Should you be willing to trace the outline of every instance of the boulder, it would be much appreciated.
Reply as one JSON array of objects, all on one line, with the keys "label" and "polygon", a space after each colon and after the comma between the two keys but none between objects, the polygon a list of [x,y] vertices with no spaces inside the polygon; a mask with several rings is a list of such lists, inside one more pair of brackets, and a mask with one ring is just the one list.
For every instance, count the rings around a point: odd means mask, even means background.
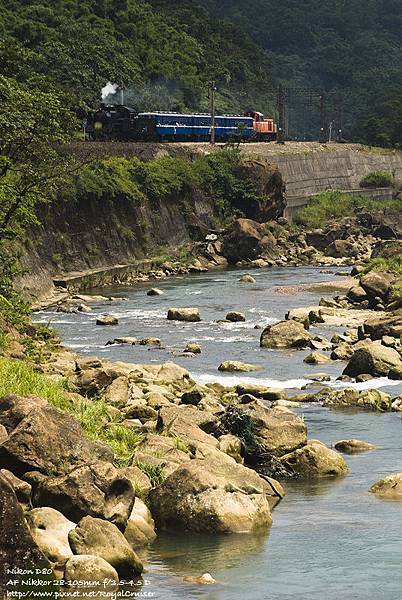
[{"label": "boulder", "polygon": [[210,389],[205,386],[199,384],[195,384],[195,385],[181,395],[181,403],[196,406],[199,404],[202,399],[208,395],[212,395],[214,393]]},{"label": "boulder", "polygon": [[63,564],[73,555],[69,544],[68,537],[69,532],[75,528],[76,524],[68,519],[60,512],[52,508],[46,506],[39,508],[35,508],[26,514],[26,520],[32,536],[34,540],[44,555],[53,563]]},{"label": "boulder", "polygon": [[[48,406],[48,403],[45,399],[33,396],[25,396],[9,395],[0,398],[0,424],[5,428],[7,433],[9,433],[17,427],[17,426],[32,410]],[[7,437],[3,432],[3,437],[2,444],[6,441]]]},{"label": "boulder", "polygon": [[282,456],[281,461],[287,471],[294,476],[301,478],[312,479],[323,477],[328,477],[343,476],[347,474],[348,469],[343,457],[320,442],[315,440],[311,440],[303,447],[296,450],[291,453]]},{"label": "boulder", "polygon": [[347,440],[341,440],[335,443],[334,446],[337,451],[347,454],[354,454],[364,452],[375,449],[377,447],[373,444],[360,440],[354,439],[349,439]]},{"label": "boulder", "polygon": [[[152,479],[152,485],[156,485],[157,482],[162,480],[176,470],[179,465],[187,461],[189,458],[188,448],[185,441],[181,438],[173,433],[171,436],[167,435],[159,435],[149,432],[136,449],[134,456],[135,463],[142,469],[149,469],[150,472],[154,471],[156,475]],[[201,431],[197,428],[197,434]],[[197,444],[197,440],[192,443]]]},{"label": "boulder", "polygon": [[218,368],[219,371],[236,372],[249,372],[254,371],[261,370],[261,367],[239,361],[230,360],[226,360],[221,363]]},{"label": "boulder", "polygon": [[138,339],[134,337],[119,337],[109,341],[104,345],[108,346],[113,345],[135,345],[138,343]]},{"label": "boulder", "polygon": [[5,440],[6,442],[7,436],[8,438],[8,433],[4,425],[0,425],[0,446]]},{"label": "boulder", "polygon": [[219,437],[219,451],[223,452],[235,460],[238,464],[243,464],[244,460],[242,455],[243,453],[243,445],[241,440],[236,436],[230,434],[226,434]]},{"label": "boulder", "polygon": [[143,569],[143,565],[123,535],[113,523],[89,516],[85,516],[69,534],[69,541],[74,554],[79,554],[94,555],[104,559],[107,562],[114,567],[121,578],[129,578],[134,577],[142,573]]},{"label": "boulder", "polygon": [[113,381],[121,376],[121,374],[112,369],[100,367],[100,368],[80,369],[76,376],[75,382],[79,390],[83,395],[94,396],[105,390]]},{"label": "boulder", "polygon": [[185,352],[196,354],[200,354],[202,350],[200,344],[192,342],[190,343],[188,343],[185,348],[184,351]]},{"label": "boulder", "polygon": [[325,255],[330,257],[337,258],[356,256],[358,252],[356,248],[355,244],[343,239],[336,239],[327,246],[325,250]]},{"label": "boulder", "polygon": [[240,396],[247,395],[266,400],[271,401],[276,401],[282,399],[287,399],[287,395],[285,390],[276,388],[269,388],[265,386],[261,385],[251,384],[243,384],[245,383],[236,385],[235,390],[239,397]]},{"label": "boulder", "polygon": [[250,219],[241,218],[235,220],[230,227],[224,237],[222,248],[222,254],[230,264],[234,264],[239,261],[246,260],[253,260],[259,257],[262,253],[272,251],[276,245],[276,241],[274,237],[271,233],[267,232],[265,227],[259,223]]},{"label": "boulder", "polygon": [[[0,447],[0,460],[3,467],[7,468],[18,475],[32,470],[36,470],[46,474],[64,473],[79,465],[97,460],[113,460],[113,453],[107,446],[88,440],[81,426],[75,418],[49,405],[45,405],[38,408],[33,408],[19,423],[12,431],[7,439]],[[21,406],[26,406],[23,400]],[[18,405],[15,410],[18,414]]]},{"label": "boulder", "polygon": [[328,357],[319,353],[320,352],[313,352],[304,358],[303,362],[307,363],[308,364],[319,364],[324,363],[331,362],[331,359]]},{"label": "boulder", "polygon": [[104,396],[106,401],[115,407],[120,408],[124,407],[128,403],[129,397],[129,382],[126,376],[120,376],[113,380],[104,391]]},{"label": "boulder", "polygon": [[[268,409],[261,401],[248,403],[228,408],[225,415],[221,419],[226,429],[242,438],[246,445],[246,452],[248,456],[260,458],[269,455],[280,456],[304,445],[307,440],[307,429],[302,419],[290,411],[284,408],[279,408]],[[245,439],[244,431],[251,431],[250,438]]]},{"label": "boulder", "polygon": [[364,322],[364,333],[374,340],[382,339],[385,336],[389,336],[398,339],[400,339],[402,335],[402,312],[398,311],[397,313],[379,317],[371,317]]},{"label": "boulder", "polygon": [[162,407],[159,413],[157,425],[157,432],[166,432],[174,434],[189,443],[194,442],[200,442],[217,446],[218,442],[215,438],[204,432],[212,432],[217,426],[218,421],[217,417],[206,411],[199,410],[195,407],[187,405],[177,406]]},{"label": "boulder", "polygon": [[355,377],[360,374],[367,373],[376,376],[387,376],[391,370],[402,374],[402,360],[400,354],[394,349],[376,343],[372,343],[355,351],[350,360],[343,373],[350,376]]},{"label": "boulder", "polygon": [[158,526],[162,529],[193,531],[200,533],[232,533],[249,532],[269,526],[272,521],[269,505],[264,490],[264,481],[253,471],[237,463],[222,452],[220,458],[198,459],[190,460],[182,465],[159,486],[150,492],[151,509]]},{"label": "boulder", "polygon": [[348,360],[353,356],[354,350],[352,345],[348,343],[344,342],[333,348],[330,357],[333,360],[344,360],[344,361]]},{"label": "boulder", "polygon": [[[6,586],[10,578],[9,570],[19,569],[24,570],[45,569],[51,573],[49,560],[42,553],[33,539],[25,521],[22,509],[18,502],[17,498],[11,485],[0,474],[0,590],[0,594],[6,597],[7,589],[10,593],[10,586]],[[42,579],[51,580],[55,578],[51,575],[39,575],[38,579]],[[13,579],[22,579],[20,577],[13,575]]]},{"label": "boulder", "polygon": [[246,318],[244,314],[240,312],[233,311],[226,313],[226,320],[230,322],[245,322]]},{"label": "boulder", "polygon": [[1,469],[0,474],[12,487],[15,493],[20,504],[24,504],[30,507],[31,506],[31,502],[32,486],[27,482],[22,480],[15,476],[12,472],[5,469]]},{"label": "boulder", "polygon": [[96,325],[105,326],[113,326],[118,325],[118,321],[119,322],[117,318],[113,316],[108,314],[104,314],[97,317],[96,321]]},{"label": "boulder", "polygon": [[[90,582],[94,584],[93,587],[99,594],[99,585],[95,584],[102,584],[102,592],[107,593],[118,590],[120,578],[115,568],[101,557],[87,554],[73,556],[66,562],[64,573],[64,580],[73,582],[80,581],[85,582],[85,590],[92,589]],[[77,586],[78,590],[83,586]]]},{"label": "boulder", "polygon": [[167,316],[168,320],[173,320],[189,322],[197,322],[201,320],[200,314],[198,308],[169,308]]},{"label": "boulder", "polygon": [[293,320],[285,320],[272,325],[268,325],[262,332],[260,340],[260,346],[264,348],[271,348],[275,349],[284,348],[302,348],[308,346],[312,336],[308,333],[302,324]]},{"label": "boulder", "polygon": [[369,492],[373,493],[379,498],[387,500],[391,500],[402,501],[402,472],[389,475],[375,483],[369,488]]},{"label": "boulder", "polygon": [[295,308],[297,309],[292,309],[287,312],[285,316],[285,320],[293,320],[298,322],[302,324],[305,329],[309,329],[310,325],[310,321],[309,314],[310,310],[307,308]]},{"label": "boulder", "polygon": [[255,283],[256,281],[254,277],[252,275],[248,274],[243,274],[239,280],[239,281],[245,283]]},{"label": "boulder", "polygon": [[372,271],[362,276],[360,280],[360,285],[371,299],[378,297],[385,301],[388,299],[392,285],[396,279],[395,275],[389,273]]},{"label": "boulder", "polygon": [[154,527],[154,522],[151,514],[148,508],[144,502],[137,497],[136,500],[123,535],[129,543],[131,547],[135,549],[140,548],[150,543],[155,539],[156,535]]},{"label": "boulder", "polygon": [[181,385],[182,383],[190,381],[189,372],[182,367],[171,362],[167,362],[162,364],[130,365],[133,372],[135,366],[135,373],[136,379],[143,379],[158,385],[166,385],[170,384]]},{"label": "boulder", "polygon": [[163,291],[158,288],[151,288],[151,289],[147,291],[147,295],[150,296],[154,296],[163,295],[164,293]]},{"label": "boulder", "polygon": [[390,396],[384,392],[376,389],[364,390],[358,390],[354,388],[346,388],[339,390],[325,390],[322,394],[323,405],[329,407],[338,407],[342,408],[351,407],[357,407],[367,410],[380,411],[382,412],[391,410],[391,405],[392,401]]},{"label": "boulder", "polygon": [[46,505],[58,509],[71,520],[76,522],[87,515],[109,520],[121,528],[125,526],[135,500],[135,494],[131,481],[122,475],[113,465],[108,463],[98,462],[77,467],[65,475],[47,477],[38,473],[30,473],[26,476],[34,487],[33,503],[37,506]]},{"label": "boulder", "polygon": [[354,303],[358,303],[366,301],[368,298],[366,291],[359,285],[355,285],[350,288],[347,293],[347,297],[350,301]]},{"label": "boulder", "polygon": [[152,487],[151,481],[147,475],[137,466],[132,466],[119,469],[120,474],[124,477],[130,480],[137,494],[146,496]]},{"label": "boulder", "polygon": [[161,345],[161,341],[159,338],[153,337],[147,337],[140,340],[139,344],[143,346],[143,345],[160,347]]}]

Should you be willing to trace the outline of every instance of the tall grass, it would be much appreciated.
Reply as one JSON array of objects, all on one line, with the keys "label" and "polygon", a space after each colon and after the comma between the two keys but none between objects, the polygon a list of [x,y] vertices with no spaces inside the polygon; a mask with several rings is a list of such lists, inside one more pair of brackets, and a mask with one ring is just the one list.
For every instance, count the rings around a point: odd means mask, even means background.
[{"label": "tall grass", "polygon": [[71,399],[67,394],[67,387],[66,380],[53,380],[38,372],[29,364],[23,361],[8,359],[0,356],[0,397],[11,394],[25,396],[32,395],[42,397],[55,407],[74,416],[81,424],[88,437],[95,441],[100,441],[109,445],[115,454],[115,466],[130,466],[133,462],[133,456],[136,448],[143,439],[143,434],[114,421],[108,412],[108,407],[104,400],[99,398],[91,399],[83,398],[81,403]]},{"label": "tall grass", "polygon": [[358,209],[362,208],[369,211],[390,208],[398,210],[402,210],[402,199],[383,201],[373,200],[363,195],[353,196],[337,191],[329,191],[317,195],[310,198],[307,205],[297,212],[294,220],[296,224],[312,228],[317,228],[325,226],[330,219],[340,218],[355,215]]}]

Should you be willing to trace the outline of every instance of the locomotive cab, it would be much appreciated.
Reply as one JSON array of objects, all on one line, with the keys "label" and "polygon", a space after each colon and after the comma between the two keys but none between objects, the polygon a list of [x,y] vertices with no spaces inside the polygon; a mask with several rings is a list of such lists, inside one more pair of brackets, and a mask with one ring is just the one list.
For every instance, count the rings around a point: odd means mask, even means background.
[{"label": "locomotive cab", "polygon": [[275,140],[277,136],[277,126],[273,118],[264,118],[263,114],[257,111],[249,111],[244,113],[244,115],[253,118],[253,129],[255,133],[255,136],[258,141],[266,141]]}]

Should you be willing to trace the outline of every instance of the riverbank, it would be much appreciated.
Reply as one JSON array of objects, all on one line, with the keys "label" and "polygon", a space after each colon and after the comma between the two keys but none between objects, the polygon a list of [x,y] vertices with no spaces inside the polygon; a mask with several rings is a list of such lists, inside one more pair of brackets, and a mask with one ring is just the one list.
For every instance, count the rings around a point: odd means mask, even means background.
[{"label": "riverbank", "polygon": [[[137,290],[138,299],[142,298],[143,312],[146,311],[144,303],[154,307],[150,311],[162,310],[152,328],[152,319],[145,322],[144,332],[161,332],[167,311],[163,310],[173,299],[172,292],[176,290],[184,305],[183,284],[187,286],[189,298],[199,299],[200,295],[191,293],[209,289],[212,293],[213,316],[201,310],[201,323],[171,322],[164,334],[180,336],[182,351],[189,336],[201,346],[201,355],[171,356],[173,361],[187,361],[187,368],[176,366],[169,359],[170,349],[120,343],[105,347],[106,337],[111,340],[121,331],[115,327],[95,326],[96,316],[105,309],[100,298],[92,313],[52,313],[68,320],[71,331],[82,332],[85,337],[85,320],[93,331],[102,332],[103,348],[98,359],[92,358],[93,349],[87,342],[86,356],[82,357],[58,347],[57,342],[41,367],[45,378],[50,378],[50,388],[39,382],[43,376],[38,375],[34,379],[38,387],[19,389],[13,391],[46,397],[50,403],[78,418],[84,428],[81,435],[111,447],[115,456],[104,454],[102,460],[114,460],[114,471],[108,466],[108,484],[112,487],[125,480],[124,502],[120,494],[118,515],[111,506],[117,506],[111,498],[114,496],[106,495],[111,513],[99,512],[106,509],[97,501],[97,516],[122,528],[122,501],[127,515],[130,509],[130,488],[126,481],[128,475],[138,497],[143,498],[151,509],[152,518],[155,519],[160,542],[154,542],[149,550],[143,544],[154,537],[154,530],[150,515],[138,499],[135,503],[147,525],[140,521],[133,510],[127,523],[130,523],[130,540],[135,544],[138,558],[151,561],[151,577],[156,591],[158,590],[157,571],[155,573],[154,552],[167,539],[162,532],[166,527],[169,531],[171,515],[175,514],[175,530],[190,528],[205,535],[210,530],[211,504],[199,503],[199,511],[192,512],[190,521],[187,507],[178,505],[177,486],[195,485],[195,481],[202,481],[202,487],[217,484],[205,480],[210,466],[215,473],[219,472],[226,485],[236,486],[238,502],[235,521],[227,513],[213,518],[214,527],[232,527],[229,523],[243,523],[242,526],[254,528],[253,521],[243,521],[238,511],[247,497],[249,519],[255,509],[265,522],[265,525],[260,520],[258,528],[267,531],[271,511],[263,501],[264,495],[272,509],[275,499],[283,496],[281,484],[265,477],[274,476],[281,481],[285,492],[298,488],[293,479],[302,481],[306,478],[314,488],[318,482],[346,473],[345,459],[328,447],[306,444],[306,424],[297,413],[329,409],[318,408],[324,404],[334,410],[334,401],[362,411],[361,402],[366,409],[391,410],[391,398],[388,404],[386,399],[391,397],[382,392],[360,392],[346,395],[342,390],[355,383],[341,380],[338,386],[333,376],[329,384],[333,392],[324,394],[321,388],[299,389],[312,383],[312,379],[301,377],[286,390],[270,385],[264,379],[264,371],[247,374],[218,373],[216,360],[214,381],[220,381],[219,385],[204,381],[196,375],[190,375],[188,370],[194,373],[194,362],[208,360],[209,349],[205,347],[206,341],[197,340],[197,336],[204,337],[202,330],[197,334],[197,327],[204,328],[211,333],[215,327],[230,337],[238,336],[239,353],[243,360],[247,357],[239,340],[253,332],[254,337],[247,344],[258,347],[258,338],[279,318],[284,318],[283,301],[271,278],[275,277],[272,268],[255,271],[256,284],[238,281],[242,271],[223,271],[218,273],[201,273],[188,280],[168,278],[161,285],[165,293],[159,296],[145,296],[150,284],[142,283]],[[53,435],[60,435],[67,423],[60,412],[50,428],[48,419],[44,446],[52,446],[51,471],[48,470],[44,448],[36,448],[36,468],[40,465],[41,478],[24,475],[33,468],[20,453],[13,464],[19,464],[17,475],[21,481],[28,481],[34,494],[29,499],[35,503],[37,514],[42,516],[44,498],[76,528],[77,518],[81,516],[84,487],[74,496],[69,492],[72,472],[77,483],[80,481],[77,477],[86,477],[85,502],[89,508],[95,497],[89,492],[87,474],[68,468],[68,445],[54,446]],[[320,326],[341,337],[347,331],[346,340],[333,340],[332,351],[344,342],[351,347],[356,343],[356,313],[360,313],[362,321],[371,316],[362,311],[331,306],[331,303],[339,303],[339,298],[334,301],[328,287],[316,312],[324,320],[324,323],[314,323],[308,330],[302,324],[302,328],[310,338],[306,350],[268,349],[263,362],[272,374],[277,360],[286,363],[284,374],[293,370],[297,362],[306,374],[314,375],[314,369],[302,360],[314,350],[310,343],[325,345]],[[267,299],[278,298],[278,308],[271,316],[246,311],[246,321],[213,324],[224,316],[225,309],[237,310],[239,307],[231,290],[238,289],[240,302],[244,302],[242,294],[256,294]],[[313,291],[289,284],[298,291],[289,308],[299,309],[285,323],[290,324],[292,317],[305,322],[306,313],[309,319],[314,307],[301,311],[303,305],[306,306],[306,294],[316,298],[317,284],[325,286],[331,273],[320,273],[320,269],[307,269]],[[128,300],[117,300],[107,308],[118,317],[127,333],[127,323],[135,323],[135,328],[140,334],[139,321],[136,320],[130,306],[133,301],[136,307],[140,303],[129,296]],[[35,407],[29,406],[25,418],[35,427],[49,410],[42,404]],[[195,590],[197,586],[194,569],[189,568],[185,575],[193,578],[192,582],[173,583],[173,589],[179,594],[186,594],[186,585]],[[237,358],[232,349],[224,350],[225,343],[218,344],[220,361]],[[294,463],[290,456],[309,452],[310,467],[306,473],[303,461]],[[148,353],[151,361],[147,363],[133,362],[127,364],[126,356]],[[216,285],[230,275],[232,283],[228,288],[225,282],[226,294],[222,295]],[[22,401],[7,409],[8,420],[18,411],[21,415]],[[342,311],[342,324],[325,323],[325,320],[334,317],[337,311]],[[282,281],[293,268],[281,268],[276,276]],[[3,371],[2,381],[13,381],[12,370]],[[101,474],[98,467],[91,470],[94,486]],[[133,541],[139,530],[147,530],[148,537]],[[264,289],[263,280],[272,282],[271,293]],[[253,534],[256,543],[260,540],[265,548],[264,536]],[[54,494],[55,486],[63,490],[63,505],[59,493]],[[251,498],[243,485],[254,486]],[[219,297],[223,309],[217,310],[215,294]],[[373,314],[380,319],[386,315],[379,310]],[[241,483],[236,478],[238,469],[246,469],[241,471]],[[218,506],[225,506],[224,491]],[[169,598],[169,593],[164,582],[161,587]],[[264,329],[254,330],[258,320]],[[225,597],[228,583],[223,586],[222,597]],[[374,386],[381,385],[380,379],[372,380]],[[331,364],[320,365],[318,370],[326,369]],[[43,314],[43,323],[49,319],[49,314]],[[14,429],[10,437],[19,440]],[[217,571],[222,575],[224,560]],[[14,452],[18,453],[18,443],[13,444]],[[334,278],[342,288],[342,278]],[[64,538],[64,548],[72,545]],[[197,472],[197,465],[201,465],[202,476]],[[53,471],[60,463],[61,473]],[[29,504],[26,507],[28,514],[33,513]],[[65,325],[54,323],[61,331]],[[277,510],[273,512],[274,530]],[[24,376],[18,375],[17,381],[24,381]],[[354,318],[348,323],[347,312]],[[19,425],[19,435],[26,428]],[[164,367],[159,357],[164,354]],[[81,324],[77,327],[74,320],[79,319]],[[213,549],[217,541],[209,541]],[[177,522],[177,513],[182,516],[179,518],[184,520]],[[218,578],[216,572],[211,573],[214,579]],[[328,354],[328,350],[321,349],[321,353]],[[334,361],[338,371],[340,362]],[[49,552],[49,538],[45,549]],[[338,441],[331,436],[330,443]],[[301,273],[300,269],[294,269],[294,273]],[[275,423],[275,436],[271,429]],[[38,420],[32,421],[36,412]],[[237,377],[237,384],[230,378]],[[218,580],[217,589],[223,584]],[[169,493],[170,486],[176,491]],[[36,531],[31,525],[31,534]],[[53,535],[50,524],[49,535]],[[162,340],[162,347],[168,340]],[[364,387],[370,387],[369,380]],[[251,432],[255,439],[248,437]],[[208,514],[208,522],[203,514]],[[44,345],[42,355],[46,353]],[[250,426],[254,422],[258,427]]]},{"label": "riverbank", "polygon": [[[0,363],[1,495],[10,512],[0,514],[6,533],[3,564],[12,564],[6,541],[18,536],[27,562],[43,564],[56,579],[99,581],[109,578],[111,594],[119,584],[128,591],[127,576],[144,586],[148,568],[157,594],[158,590],[154,554],[167,535],[207,536],[213,549],[223,534],[248,534],[266,548],[266,535],[275,529],[275,516],[290,493],[298,489],[332,489],[330,482],[348,480],[352,459],[332,447],[341,440],[325,434],[327,423],[345,423],[352,412],[373,423],[381,415],[394,415],[388,422],[393,432],[401,409],[402,351],[400,339],[402,327],[398,293],[398,273],[368,272],[367,260],[374,254],[377,267],[399,263],[398,221],[389,212],[367,213],[360,210],[319,228],[291,228],[284,219],[263,223],[239,217],[226,229],[194,245],[184,264],[166,261],[150,274],[142,274],[126,286],[103,287],[85,295],[66,289],[33,318],[37,324],[4,325]],[[185,594],[185,586],[213,585],[220,590],[216,574],[187,572],[177,595]],[[368,450],[364,443],[376,444],[368,428],[363,439],[352,443],[346,437],[342,447]],[[323,427],[311,435],[306,415],[317,415]],[[353,265],[354,279],[338,277]],[[51,332],[50,324],[60,333],[67,347]],[[365,478],[364,496],[375,481]],[[150,275],[158,280],[158,288],[151,288]],[[169,597],[163,577],[162,594]],[[383,474],[391,472],[384,463]],[[229,591],[226,583],[221,598]],[[378,488],[383,495],[385,483]]]}]

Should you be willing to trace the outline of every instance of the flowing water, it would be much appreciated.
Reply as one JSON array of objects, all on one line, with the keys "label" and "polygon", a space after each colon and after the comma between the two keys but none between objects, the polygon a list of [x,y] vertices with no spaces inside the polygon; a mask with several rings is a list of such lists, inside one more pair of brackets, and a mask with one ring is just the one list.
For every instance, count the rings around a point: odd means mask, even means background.
[{"label": "flowing water", "polygon": [[[359,438],[379,445],[378,450],[346,458],[351,473],[343,479],[312,482],[290,482],[286,484],[287,495],[274,512],[274,523],[267,535],[244,535],[210,536],[161,534],[143,555],[147,568],[140,596],[168,600],[294,600],[402,600],[402,503],[380,501],[367,491],[372,483],[389,473],[402,470],[402,421],[399,413],[377,414],[353,411],[331,411],[315,405],[306,405],[297,411],[304,414],[310,437],[330,444],[340,439]],[[332,376],[331,385],[340,385],[334,381],[345,365],[339,361],[317,367],[306,365],[302,360],[309,351],[276,351],[259,348],[260,329],[254,329],[255,324],[264,325],[281,319],[289,308],[317,304],[320,297],[334,293],[315,290],[313,284],[335,279],[333,274],[323,273],[313,268],[278,268],[253,271],[256,284],[240,284],[238,270],[217,271],[189,277],[165,279],[156,283],[164,292],[163,296],[147,297],[148,283],[129,288],[108,289],[107,293],[127,298],[107,306],[97,306],[92,313],[72,315],[47,311],[37,315],[36,320],[43,322],[51,321],[62,335],[65,343],[80,353],[137,363],[158,363],[170,360],[182,365],[200,382],[219,381],[228,385],[247,380],[295,391],[309,381],[308,374],[323,370]],[[202,322],[191,324],[167,321],[166,312],[170,306],[196,306],[201,310]],[[162,349],[151,349],[145,346],[105,346],[107,340],[122,336],[157,337],[162,340]],[[260,366],[261,370],[251,374],[228,375],[216,370],[224,359],[239,360]],[[94,327],[95,316],[106,311],[119,317],[119,325],[111,328]],[[402,392],[401,384],[383,379],[363,384],[367,387],[380,387],[394,396]],[[246,314],[246,323],[218,324],[229,310],[240,310]],[[209,587],[184,581],[186,577],[199,575],[210,572],[217,583]],[[179,355],[189,341],[200,342],[203,354],[190,358]],[[295,294],[278,293],[277,286],[297,286],[303,283],[312,284],[311,291],[295,288]],[[323,325],[312,330],[329,338],[341,329]]]}]

